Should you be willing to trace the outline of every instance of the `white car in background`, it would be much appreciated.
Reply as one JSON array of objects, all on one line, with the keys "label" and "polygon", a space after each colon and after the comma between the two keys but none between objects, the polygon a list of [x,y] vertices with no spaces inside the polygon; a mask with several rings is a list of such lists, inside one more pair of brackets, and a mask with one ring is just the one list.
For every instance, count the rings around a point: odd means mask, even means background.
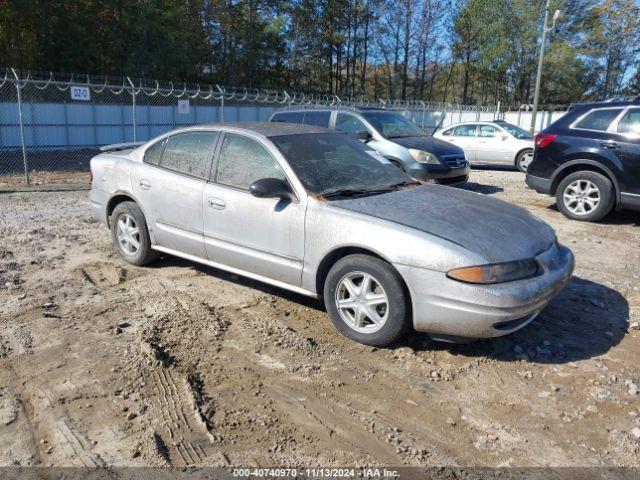
[{"label": "white car in background", "polygon": [[500,120],[493,121],[469,122],[454,124],[436,132],[433,136],[454,144],[458,146],[464,150],[467,161],[474,165],[515,165],[520,171],[525,172],[533,159],[534,143],[534,137],[528,132],[516,126]]}]

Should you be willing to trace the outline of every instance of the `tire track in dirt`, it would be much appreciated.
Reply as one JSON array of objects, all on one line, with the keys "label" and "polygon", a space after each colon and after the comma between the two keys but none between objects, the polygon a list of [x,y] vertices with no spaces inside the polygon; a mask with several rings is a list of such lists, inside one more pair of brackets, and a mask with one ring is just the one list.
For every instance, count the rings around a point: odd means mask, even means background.
[{"label": "tire track in dirt", "polygon": [[85,279],[98,288],[102,289],[116,286],[126,281],[128,277],[128,270],[115,264],[106,262],[94,262],[80,265],[75,271],[79,277]]},{"label": "tire track in dirt", "polygon": [[[137,377],[132,380],[133,389],[143,390],[141,397],[148,399],[149,410],[140,425],[142,429],[150,429],[153,449],[170,465],[177,467],[213,464],[226,465],[228,460],[214,446],[215,439],[208,429],[206,413],[201,412],[199,403],[203,396],[199,390],[201,381],[192,362],[186,361],[184,355],[176,359],[172,350],[182,351],[174,342],[184,340],[181,335],[177,337],[167,336],[165,330],[175,331],[186,325],[198,325],[205,326],[200,334],[212,342],[212,349],[224,336],[227,328],[226,321],[214,309],[199,299],[187,294],[180,296],[176,292],[169,293],[163,282],[154,282],[159,289],[165,292],[160,298],[146,299],[146,303],[153,305],[148,312],[149,324],[137,337],[136,342],[140,350],[134,357],[138,367],[130,370],[139,372]],[[188,341],[190,332],[183,330]],[[158,296],[157,288],[153,296]]]},{"label": "tire track in dirt", "polygon": [[33,380],[27,387],[25,392],[28,396],[30,413],[37,421],[31,422],[34,427],[36,438],[51,438],[50,443],[56,446],[48,457],[47,462],[54,466],[104,467],[106,464],[99,454],[93,452],[91,443],[78,429],[61,407],[60,402],[54,401],[55,393],[43,382]]},{"label": "tire track in dirt", "polygon": [[[201,464],[210,456],[211,439],[208,431],[202,422],[198,420],[191,390],[186,378],[182,378],[176,383],[176,373],[169,368],[159,368],[152,373],[154,391],[150,393],[154,396],[152,408],[158,411],[163,421],[156,432],[168,450],[168,459],[171,465],[182,467]],[[189,406],[191,411],[185,413],[185,406]]]}]

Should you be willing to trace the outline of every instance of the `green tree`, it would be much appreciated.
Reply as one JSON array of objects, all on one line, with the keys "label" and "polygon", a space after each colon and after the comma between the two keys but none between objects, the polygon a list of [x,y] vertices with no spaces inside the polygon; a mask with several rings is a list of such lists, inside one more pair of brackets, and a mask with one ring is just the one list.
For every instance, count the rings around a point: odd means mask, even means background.
[{"label": "green tree", "polygon": [[637,64],[640,53],[640,6],[633,0],[606,0],[594,7],[588,21],[588,33],[586,42],[591,58],[588,66],[598,75],[591,91],[596,95],[606,98],[617,94],[624,90],[625,83],[629,78],[629,72],[633,66]]}]

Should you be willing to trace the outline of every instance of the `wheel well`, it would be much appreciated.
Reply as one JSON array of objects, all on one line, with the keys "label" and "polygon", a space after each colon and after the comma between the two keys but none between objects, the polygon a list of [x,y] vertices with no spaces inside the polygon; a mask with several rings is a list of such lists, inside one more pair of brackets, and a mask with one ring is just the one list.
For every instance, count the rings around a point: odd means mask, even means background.
[{"label": "wheel well", "polygon": [[[329,271],[334,264],[342,258],[348,255],[357,254],[362,254],[375,257],[389,264],[395,271],[395,268],[385,259],[373,251],[358,247],[341,247],[331,252],[324,257],[320,263],[316,275],[316,291],[319,297],[323,297],[324,284]],[[412,305],[410,292],[402,276],[398,273],[407,297],[409,303],[408,307],[411,308]]]},{"label": "wheel well", "polygon": [[556,195],[557,188],[561,181],[569,175],[579,171],[590,171],[601,174],[610,180],[613,186],[617,199],[618,193],[618,187],[614,178],[604,169],[594,165],[588,164],[575,164],[564,169],[556,175],[553,179],[550,191],[551,195]]},{"label": "wheel well", "polygon": [[129,196],[124,194],[120,194],[112,197],[108,202],[106,210],[107,221],[108,223],[110,218],[113,211],[117,205],[126,201],[130,201],[135,203],[135,200]]},{"label": "wheel well", "polygon": [[517,165],[517,162],[519,157],[523,152],[528,151],[532,151],[532,153],[534,149],[531,147],[527,147],[523,148],[519,151],[516,154],[514,158],[514,165],[518,166]]},{"label": "wheel well", "polygon": [[406,172],[405,166],[402,163],[402,162],[394,158],[384,157],[388,160],[403,172]]}]

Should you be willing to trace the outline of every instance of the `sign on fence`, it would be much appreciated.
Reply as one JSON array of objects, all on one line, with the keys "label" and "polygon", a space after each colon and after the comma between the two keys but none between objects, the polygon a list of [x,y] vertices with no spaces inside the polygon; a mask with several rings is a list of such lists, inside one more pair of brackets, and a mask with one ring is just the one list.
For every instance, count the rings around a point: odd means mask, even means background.
[{"label": "sign on fence", "polygon": [[71,95],[71,99],[81,101],[90,101],[90,90],[88,87],[80,86],[71,86],[70,89]]},{"label": "sign on fence", "polygon": [[190,104],[189,99],[179,99],[178,102],[178,113],[181,114],[189,114],[190,108]]}]

